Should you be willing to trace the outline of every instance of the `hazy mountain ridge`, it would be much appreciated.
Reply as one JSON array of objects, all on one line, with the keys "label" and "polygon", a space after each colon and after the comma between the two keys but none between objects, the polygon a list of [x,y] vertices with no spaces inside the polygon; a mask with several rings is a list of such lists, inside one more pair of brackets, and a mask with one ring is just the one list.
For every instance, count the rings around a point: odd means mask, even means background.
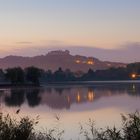
[{"label": "hazy mountain ridge", "polygon": [[127,65],[123,63],[112,62],[106,61],[101,61],[98,59],[93,57],[89,57],[78,55],[71,55],[69,51],[68,50],[64,51],[58,50],[56,51],[52,51],[45,55],[41,55],[32,57],[14,56],[12,55],[2,58],[0,58],[0,68],[7,69],[5,68],[12,67],[17,67],[19,66],[23,68],[30,66],[34,66],[45,70],[52,69],[50,70],[54,71],[60,67],[61,67],[64,69],[69,69],[72,71],[86,71],[90,68],[95,69],[93,70],[102,69],[106,69],[110,67],[124,67]]}]

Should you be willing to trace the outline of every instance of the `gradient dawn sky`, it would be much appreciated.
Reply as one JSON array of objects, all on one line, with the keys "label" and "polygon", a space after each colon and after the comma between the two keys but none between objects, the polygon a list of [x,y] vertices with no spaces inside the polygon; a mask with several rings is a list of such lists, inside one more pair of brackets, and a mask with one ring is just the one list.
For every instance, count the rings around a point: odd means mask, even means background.
[{"label": "gradient dawn sky", "polygon": [[[121,49],[122,46],[127,46],[126,43],[130,48],[130,44],[139,44],[138,46],[140,47],[140,0],[0,0],[0,57],[11,54],[21,54],[36,55],[36,52],[40,53],[45,49],[57,47],[57,48],[62,47],[69,48],[75,46],[85,46],[85,51],[87,47],[105,49]],[[134,54],[132,58],[136,55]]]}]

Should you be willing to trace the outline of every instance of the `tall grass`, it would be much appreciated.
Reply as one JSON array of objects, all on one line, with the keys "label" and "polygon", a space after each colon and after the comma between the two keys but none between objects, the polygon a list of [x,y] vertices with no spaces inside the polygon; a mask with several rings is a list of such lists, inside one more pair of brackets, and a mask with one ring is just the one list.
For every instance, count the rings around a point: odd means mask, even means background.
[{"label": "tall grass", "polygon": [[0,140],[59,140],[63,139],[61,138],[64,132],[63,130],[60,130],[57,128],[56,127],[45,131],[46,132],[36,132],[34,128],[38,123],[38,117],[35,119],[30,119],[29,117],[25,117],[21,118],[18,122],[16,119],[12,119],[8,113],[6,116],[1,113],[0,114]]},{"label": "tall grass", "polygon": [[89,122],[88,122],[86,127],[83,127],[81,124],[80,131],[81,135],[87,140],[140,140],[140,113],[137,111],[134,113],[126,115],[122,115],[122,125],[121,129],[117,129],[115,126],[112,128],[108,127],[104,129],[103,128],[97,129],[93,120],[89,119]]},{"label": "tall grass", "polygon": [[[30,119],[29,117],[25,117],[21,118],[18,122],[16,119],[12,119],[9,114],[7,115],[6,116],[1,113],[0,114],[0,140],[60,140],[64,139],[63,137],[64,131],[56,127],[45,131],[46,132],[37,132],[35,131],[35,127],[38,123],[38,118],[34,119]],[[87,140],[140,140],[140,113],[137,111],[134,113],[126,115],[122,115],[122,129],[118,129],[114,126],[113,128],[108,127],[104,129],[103,128],[97,129],[95,125],[95,122],[91,119],[90,118],[87,124],[86,122],[86,126],[84,125],[80,125],[80,135],[82,135],[82,140],[84,139]]]}]

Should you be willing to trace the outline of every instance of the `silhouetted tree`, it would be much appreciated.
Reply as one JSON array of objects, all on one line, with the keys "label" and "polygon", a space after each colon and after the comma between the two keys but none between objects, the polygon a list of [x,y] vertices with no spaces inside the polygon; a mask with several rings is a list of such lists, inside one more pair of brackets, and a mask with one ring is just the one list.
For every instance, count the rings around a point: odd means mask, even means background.
[{"label": "silhouetted tree", "polygon": [[58,70],[54,72],[53,77],[54,77],[54,81],[65,81],[65,74],[63,70],[61,69],[63,68],[59,68]]},{"label": "silhouetted tree", "polygon": [[136,73],[140,73],[140,62],[136,62],[138,63],[132,63],[127,65],[127,69],[129,72],[130,73],[135,72]]},{"label": "silhouetted tree", "polygon": [[24,72],[22,69],[23,68],[18,67],[16,68],[10,68],[6,69],[6,74],[5,75],[8,80],[11,80],[9,81],[13,84],[23,84],[24,82],[24,75],[25,77]]},{"label": "silhouetted tree", "polygon": [[0,71],[0,81],[6,80],[5,79],[5,75],[3,70],[1,68]]},{"label": "silhouetted tree", "polygon": [[[91,69],[89,69],[87,73],[83,73],[82,70],[77,72],[71,72],[70,69],[66,69],[64,72],[61,67],[57,70],[54,72],[53,72],[50,70],[49,70],[45,72],[42,70],[38,68],[32,66],[25,69],[25,71],[21,70],[23,69],[19,67],[15,68],[12,68],[6,69],[5,74],[5,76],[12,84],[21,84],[25,83],[25,80],[27,83],[31,83],[37,86],[41,85],[40,84],[40,82],[44,82],[51,83],[56,82],[75,81],[90,81],[97,80],[95,81],[102,80],[128,80],[132,79],[132,73],[136,73],[136,78],[134,79],[139,79],[140,77],[140,63],[131,63],[133,64],[128,64],[127,67],[121,67],[117,68],[113,67],[108,69],[101,70],[97,70],[95,71]],[[0,72],[3,76],[3,72],[1,69]],[[4,78],[4,77],[2,78],[3,80]]]},{"label": "silhouetted tree", "polygon": [[95,80],[95,72],[91,69],[89,69],[87,73],[84,74],[81,78],[81,80],[87,80],[87,81],[91,80]]},{"label": "silhouetted tree", "polygon": [[64,73],[65,73],[65,80],[68,81],[74,81],[75,79],[74,73],[69,70],[71,69],[66,69]]},{"label": "silhouetted tree", "polygon": [[45,74],[45,81],[50,82],[54,81],[53,80],[53,74],[51,70],[48,70]]},{"label": "silhouetted tree", "polygon": [[40,84],[39,79],[41,76],[41,74],[42,70],[38,68],[31,66],[33,67],[29,67],[25,69],[26,76],[26,80],[33,83],[35,85],[39,86]]}]

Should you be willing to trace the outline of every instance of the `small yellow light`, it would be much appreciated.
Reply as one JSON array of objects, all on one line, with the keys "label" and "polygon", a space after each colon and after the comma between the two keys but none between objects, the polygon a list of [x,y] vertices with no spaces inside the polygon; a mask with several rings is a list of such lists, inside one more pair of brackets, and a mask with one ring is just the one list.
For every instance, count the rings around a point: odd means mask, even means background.
[{"label": "small yellow light", "polygon": [[76,62],[78,65],[81,61],[80,60],[76,60]]},{"label": "small yellow light", "polygon": [[136,78],[136,74],[132,74],[131,76],[134,80]]},{"label": "small yellow light", "polygon": [[88,66],[89,65],[93,65],[94,63],[95,62],[88,60],[90,61],[87,61]]}]

